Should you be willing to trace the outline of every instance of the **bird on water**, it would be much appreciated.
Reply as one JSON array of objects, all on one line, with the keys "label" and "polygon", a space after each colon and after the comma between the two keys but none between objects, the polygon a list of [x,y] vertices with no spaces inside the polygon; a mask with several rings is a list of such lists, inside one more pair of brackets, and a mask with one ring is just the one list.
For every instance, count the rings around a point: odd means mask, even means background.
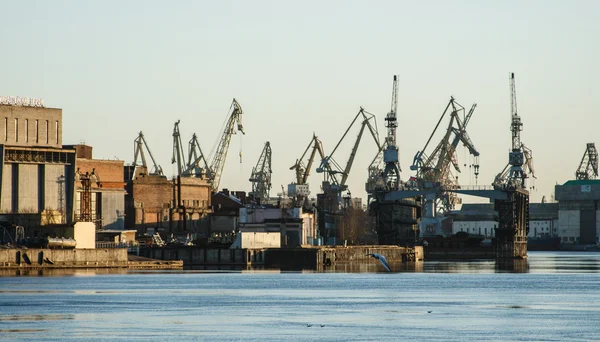
[{"label": "bird on water", "polygon": [[366,254],[380,261],[384,268],[389,272],[390,272],[390,268],[388,263],[386,259],[383,255],[376,253],[369,253],[371,254]]}]

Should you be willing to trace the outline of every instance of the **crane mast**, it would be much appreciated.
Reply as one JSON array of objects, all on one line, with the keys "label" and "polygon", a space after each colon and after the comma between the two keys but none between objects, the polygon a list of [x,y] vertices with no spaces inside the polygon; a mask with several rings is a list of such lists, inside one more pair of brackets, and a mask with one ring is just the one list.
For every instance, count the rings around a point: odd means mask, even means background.
[{"label": "crane mast", "polygon": [[[148,171],[148,169],[144,152],[144,147],[145,147],[151,159],[153,164],[153,168],[149,172],[150,175],[163,175],[163,171],[161,167],[157,164],[150,150],[142,132],[140,131],[139,135],[134,141],[134,160],[133,165],[136,169],[139,166]],[[141,161],[141,165],[138,165],[138,157]]]},{"label": "crane mast", "polygon": [[385,118],[386,122],[386,126],[388,129],[388,134],[386,138],[388,145],[396,146],[396,129],[398,125],[397,122],[397,108],[398,86],[398,76],[394,74],[393,79],[393,85],[391,105],[391,109]]},{"label": "crane mast", "polygon": [[385,165],[383,176],[386,186],[390,190],[398,190],[400,183],[400,173],[401,169],[399,165],[399,151],[396,143],[397,115],[398,85],[398,75],[393,75],[393,84],[391,108],[385,119],[388,132],[385,142],[387,146],[383,152],[383,158]]},{"label": "crane mast", "polygon": [[272,172],[271,163],[271,159],[272,151],[269,143],[267,140],[256,165],[253,169],[249,181],[252,182],[252,189],[251,196],[260,203],[264,203],[268,200],[271,187],[271,176]]},{"label": "crane mast", "polygon": [[171,164],[177,163],[177,176],[181,176],[184,170],[183,168],[184,156],[183,147],[181,142],[181,138],[179,128],[180,119],[174,124],[173,137],[173,152],[172,157]]},{"label": "crane mast", "polygon": [[210,169],[213,173],[211,184],[212,191],[216,191],[218,190],[226,158],[232,135],[236,133],[236,125],[238,131],[245,135],[242,123],[242,108],[234,97],[230,107],[231,113],[225,127],[213,159],[210,165]]}]

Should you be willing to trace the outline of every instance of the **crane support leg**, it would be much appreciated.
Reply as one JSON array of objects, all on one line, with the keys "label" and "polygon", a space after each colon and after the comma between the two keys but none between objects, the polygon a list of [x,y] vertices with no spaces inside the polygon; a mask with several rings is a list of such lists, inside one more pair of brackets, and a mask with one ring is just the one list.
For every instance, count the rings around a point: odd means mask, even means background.
[{"label": "crane support leg", "polygon": [[495,200],[495,210],[498,212],[499,226],[496,230],[495,253],[496,260],[517,259],[523,259],[527,257],[527,235],[529,228],[529,196],[528,191],[520,190],[508,192],[508,199],[504,200]]}]

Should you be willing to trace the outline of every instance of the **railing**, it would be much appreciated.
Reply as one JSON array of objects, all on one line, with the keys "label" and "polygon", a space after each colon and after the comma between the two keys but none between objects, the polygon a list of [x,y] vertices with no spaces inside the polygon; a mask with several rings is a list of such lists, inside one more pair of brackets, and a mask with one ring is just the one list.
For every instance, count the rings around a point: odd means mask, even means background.
[{"label": "railing", "polygon": [[469,191],[478,190],[495,190],[493,186],[489,185],[468,185],[464,186],[459,186],[455,189],[453,190],[465,190]]},{"label": "railing", "polygon": [[139,253],[139,244],[136,242],[96,242],[96,247],[97,249],[108,248],[127,248],[128,252],[131,253],[136,252],[134,253]]}]

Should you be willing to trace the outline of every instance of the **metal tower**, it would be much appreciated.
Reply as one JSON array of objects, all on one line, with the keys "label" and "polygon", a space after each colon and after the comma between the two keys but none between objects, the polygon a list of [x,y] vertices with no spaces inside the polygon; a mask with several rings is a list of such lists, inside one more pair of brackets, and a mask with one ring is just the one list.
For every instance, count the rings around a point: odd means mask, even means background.
[{"label": "metal tower", "polygon": [[385,119],[388,132],[385,142],[387,146],[383,152],[385,167],[383,172],[383,176],[385,183],[389,190],[397,190],[400,182],[400,173],[401,169],[399,165],[399,150],[396,141],[397,115],[398,83],[398,75],[393,75],[393,84],[391,108]]},{"label": "metal tower", "polygon": [[272,153],[270,144],[267,140],[256,165],[253,169],[249,181],[252,182],[252,192],[249,194],[261,203],[263,203],[269,199],[269,194],[271,187],[271,176],[272,172],[271,165],[271,157]]}]

